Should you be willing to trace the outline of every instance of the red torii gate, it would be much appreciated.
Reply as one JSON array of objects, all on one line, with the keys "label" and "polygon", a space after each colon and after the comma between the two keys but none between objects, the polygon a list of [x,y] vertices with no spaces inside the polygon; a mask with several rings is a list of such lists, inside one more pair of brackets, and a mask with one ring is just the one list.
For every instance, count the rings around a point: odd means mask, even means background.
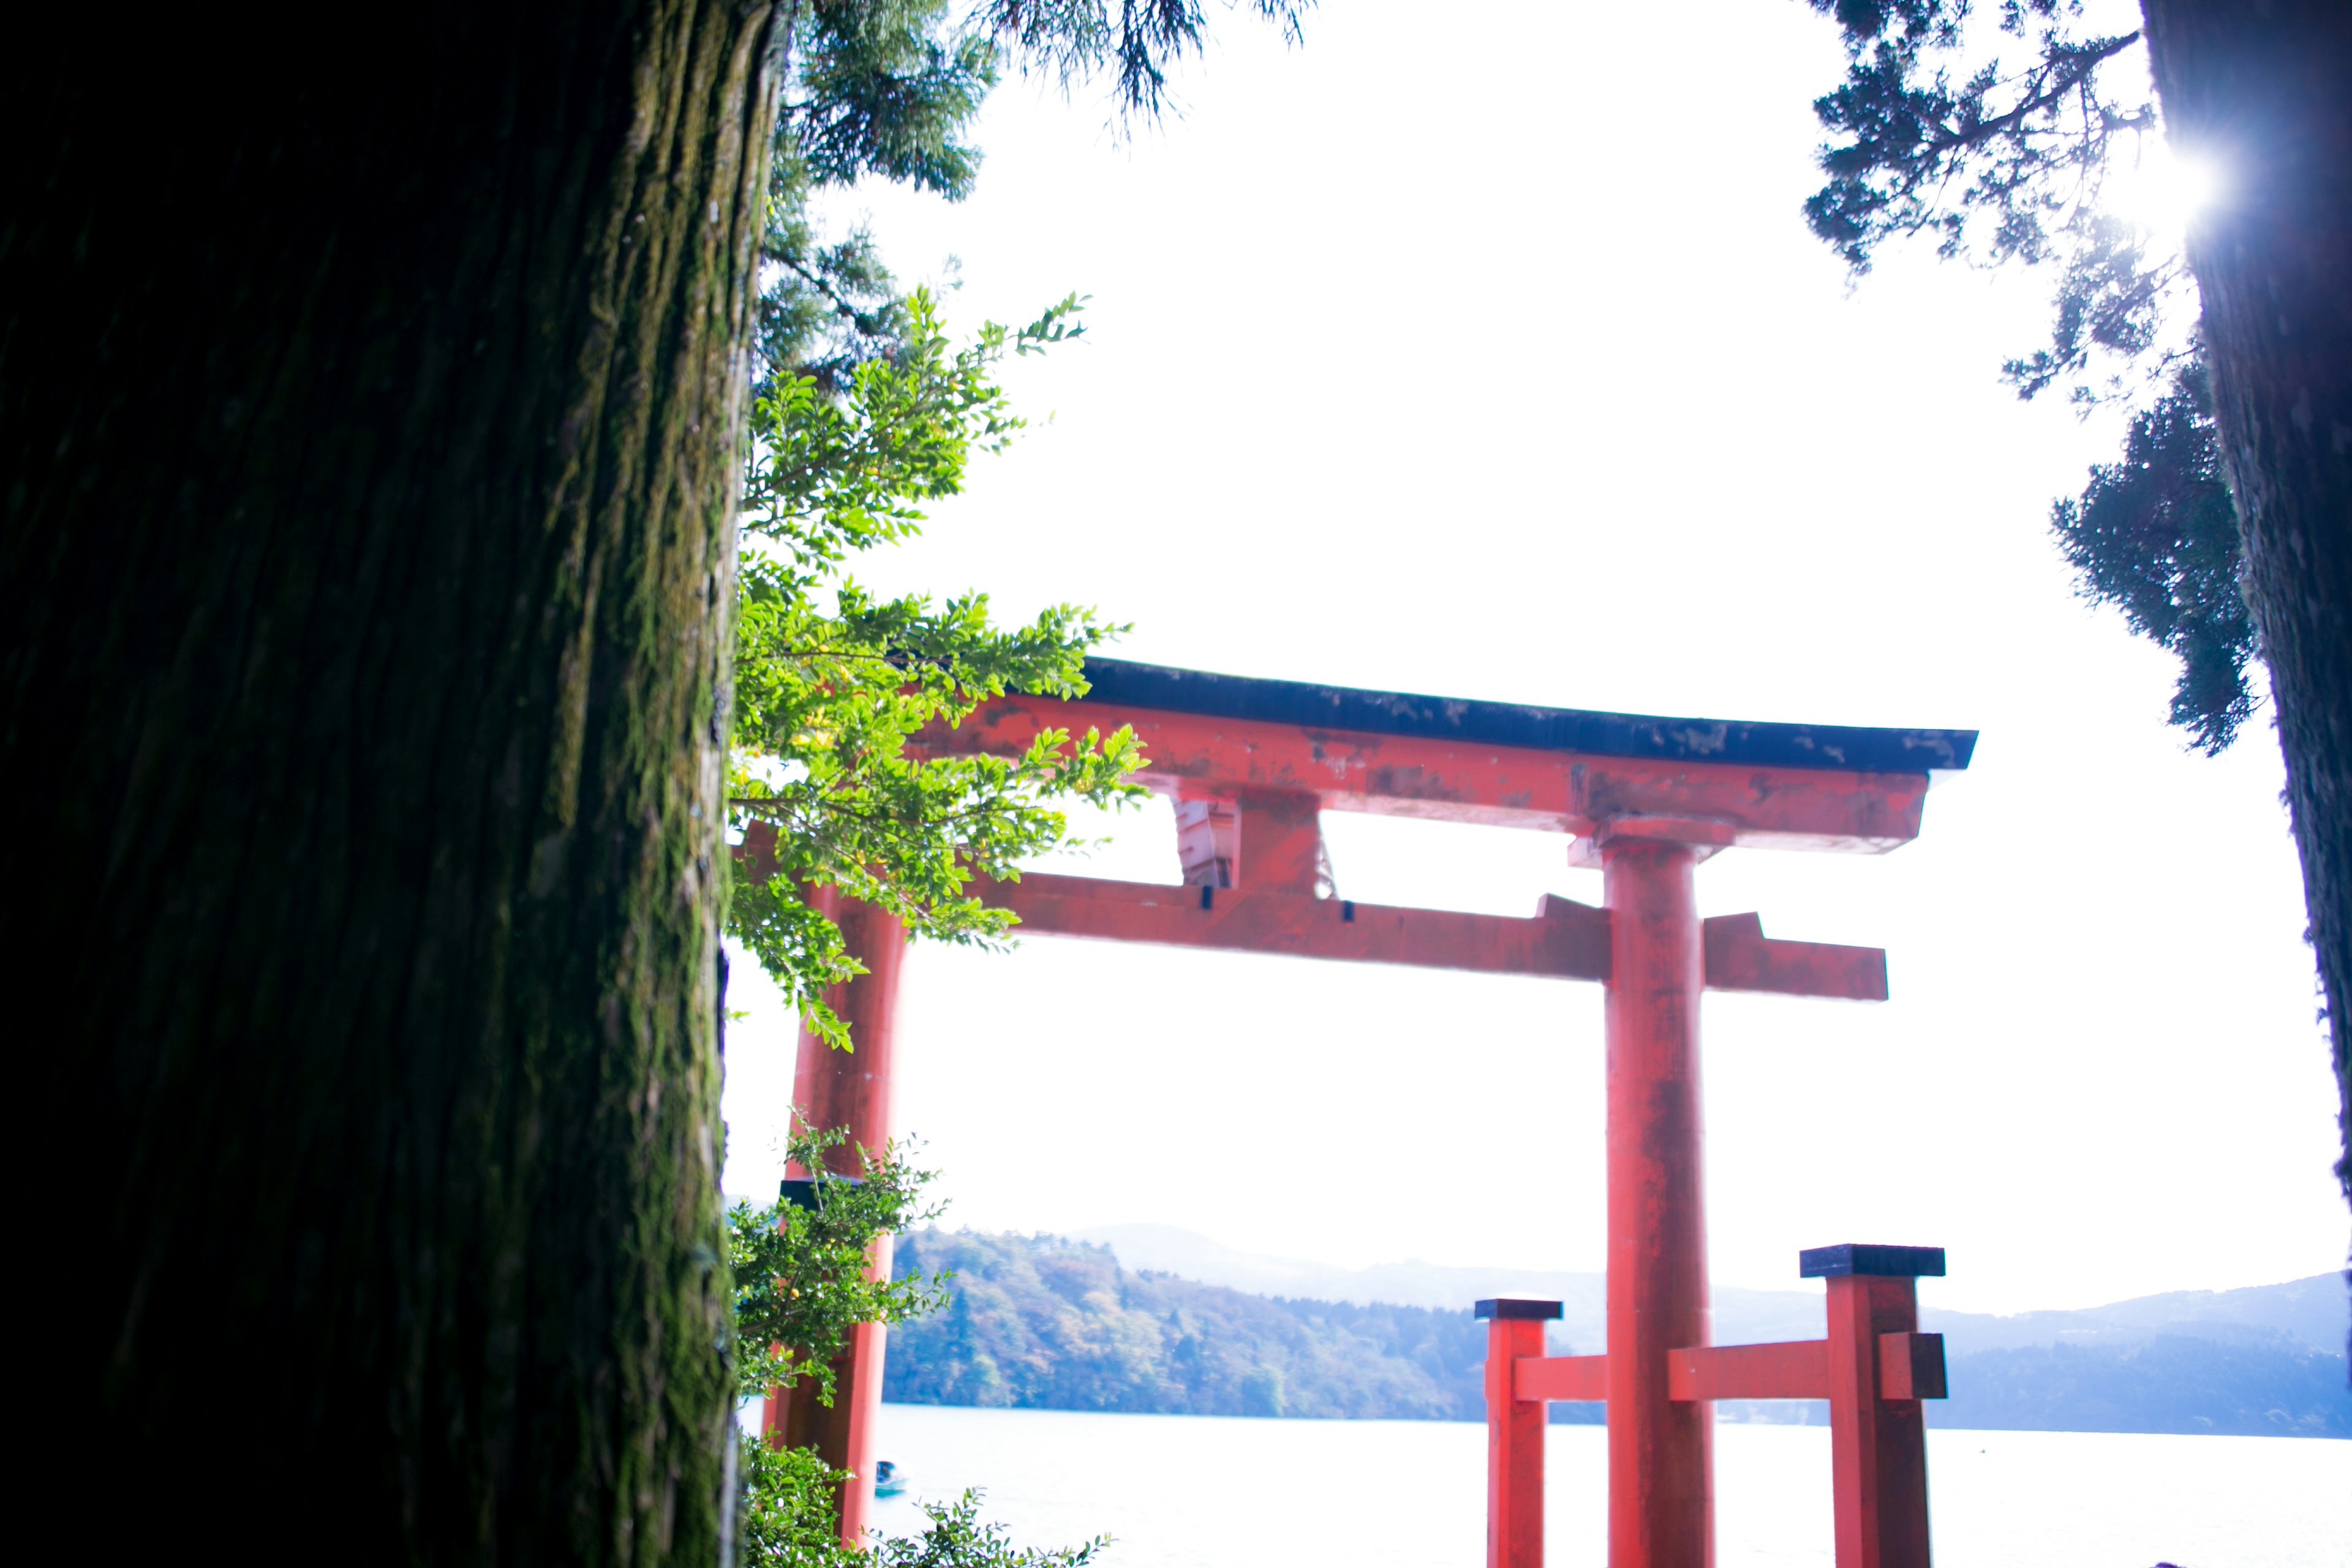
[{"label": "red torii gate", "polygon": [[[1489,1568],[1540,1564],[1543,1400],[1607,1399],[1611,1568],[1711,1568],[1711,1398],[1832,1397],[1841,1568],[1926,1568],[1926,1496],[1916,1398],[1941,1395],[1941,1344],[1916,1331],[1909,1275],[1942,1272],[1934,1249],[1847,1248],[1830,1300],[1852,1321],[1823,1342],[1709,1350],[1696,1043],[1702,988],[1875,1000],[1887,996],[1883,951],[1767,939],[1756,914],[1698,919],[1692,875],[1698,861],[1732,846],[1881,854],[1916,837],[1931,776],[1968,766],[1975,732],[1729,722],[1534,708],[1322,687],[1094,658],[1083,701],[1009,695],[915,742],[928,754],[1022,753],[1042,731],[1134,728],[1149,761],[1139,778],[1175,802],[1181,887],[1037,874],[985,889],[1029,932],[1600,981],[1606,994],[1608,1202],[1607,1354],[1544,1360],[1540,1321],[1556,1303],[1489,1302]],[[1548,896],[1528,919],[1359,904],[1334,895],[1318,829],[1328,808],[1568,833],[1571,863],[1602,870],[1604,908]],[[794,1100],[816,1125],[845,1125],[867,1147],[887,1137],[894,1004],[904,934],[887,914],[854,905],[833,910],[868,973],[832,994],[858,1047],[842,1054],[802,1035]],[[858,1476],[842,1500],[843,1539],[859,1539],[867,1511],[884,1338],[869,1326],[846,1356],[835,1407],[772,1394],[763,1421],[773,1440],[806,1443]],[[1858,1433],[1873,1444],[1867,1465],[1849,1452]]]}]

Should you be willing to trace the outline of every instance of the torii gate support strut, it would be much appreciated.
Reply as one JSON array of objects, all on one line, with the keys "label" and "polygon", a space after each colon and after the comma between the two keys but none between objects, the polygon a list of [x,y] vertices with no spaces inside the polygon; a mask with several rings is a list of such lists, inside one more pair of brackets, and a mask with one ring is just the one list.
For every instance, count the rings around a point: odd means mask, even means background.
[{"label": "torii gate support strut", "polygon": [[[1738,723],[1517,707],[1233,678],[1109,660],[1089,660],[1084,701],[1008,696],[919,738],[919,751],[1020,754],[1042,731],[1134,726],[1149,761],[1141,779],[1176,802],[1181,887],[1033,874],[986,890],[1030,932],[1599,981],[1606,986],[1608,1223],[1607,1355],[1543,1359],[1540,1302],[1480,1303],[1489,1331],[1489,1568],[1539,1568],[1542,1546],[1541,1445],[1546,1398],[1607,1399],[1610,1568],[1712,1568],[1711,1398],[1831,1397],[1834,1424],[1896,1434],[1916,1428],[1917,1396],[1940,1396],[1941,1349],[1903,1315],[1910,1286],[1850,1268],[1830,1300],[1854,1320],[1845,1335],[1790,1347],[1710,1348],[1703,1202],[1698,1040],[1699,993],[1708,988],[1883,1001],[1887,991],[1881,951],[1766,939],[1756,915],[1698,918],[1693,870],[1706,857],[1735,846],[1882,853],[1916,837],[1930,776],[1967,766],[1974,732]],[[1531,920],[1370,906],[1331,896],[1317,818],[1343,808],[1572,834],[1571,861],[1603,871],[1604,908],[1549,897]],[[887,1123],[887,1044],[899,933],[845,922],[853,950],[874,972],[845,990],[858,1051],[835,1053],[803,1035],[796,1102],[877,1144]],[[860,1539],[871,1489],[871,1424],[884,1352],[878,1331],[853,1347],[834,1412],[772,1397],[766,1426],[778,1440],[809,1441],[860,1476],[843,1500],[844,1540]],[[1874,1438],[1874,1469],[1837,1459],[1838,1568],[1927,1568],[1924,1458],[1916,1467],[1916,1529],[1847,1529],[1878,1503],[1854,1500],[1908,1462]],[[1802,1376],[1751,1352],[1793,1354]],[[1932,1249],[1847,1248],[1868,1258]],[[1881,1407],[1900,1388],[1911,1415]]]}]

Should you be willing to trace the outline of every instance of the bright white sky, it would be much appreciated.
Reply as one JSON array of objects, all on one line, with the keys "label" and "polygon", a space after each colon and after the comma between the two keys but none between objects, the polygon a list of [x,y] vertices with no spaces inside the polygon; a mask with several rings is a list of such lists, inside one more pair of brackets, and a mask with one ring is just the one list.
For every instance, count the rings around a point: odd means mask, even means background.
[{"label": "bright white sky", "polygon": [[[2265,717],[2221,761],[2190,754],[2164,722],[2172,661],[2080,601],[2046,531],[2047,504],[2117,449],[2116,426],[2013,400],[1995,373],[2044,329],[2049,283],[1893,257],[1854,293],[1797,211],[1816,183],[1810,102],[1842,69],[1831,27],[1791,0],[1713,0],[1675,9],[1465,3],[1445,9],[1360,0],[1313,13],[1303,50],[1218,7],[1210,58],[1182,79],[1187,115],[1129,145],[1104,133],[1100,106],[1014,81],[987,110],[979,194],[959,208],[881,189],[857,198],[906,277],[962,258],[956,319],[1024,321],[1074,287],[1093,295],[1084,342],[1018,367],[1012,384],[1042,424],[866,577],[888,589],[990,590],[1005,617],[1074,600],[1136,624],[1120,656],[1241,674],[1575,707],[1761,720],[1981,729],[1975,767],[1930,797],[1923,839],[1885,858],[1730,852],[1700,870],[1706,912],[1759,910],[1770,934],[1885,946],[1895,999],[1882,1006],[1710,994],[1705,1016],[1710,1247],[1717,1283],[1792,1287],[1798,1247],[1850,1239],[1946,1245],[1945,1305],[2002,1311],[2280,1280],[2341,1266],[2347,1221],[2329,1173],[2335,1120],[2274,738]],[[1161,1221],[1247,1249],[1357,1265],[1400,1258],[1597,1270],[1603,1250],[1601,997],[1597,987],[1038,940],[1009,957],[918,947],[905,987],[897,1121],[943,1173],[951,1224],[1027,1230]],[[1566,868],[1559,837],[1327,815],[1342,892],[1369,900],[1525,913],[1546,889],[1599,902],[1598,876]],[[791,1022],[739,954],[730,1049],[730,1191],[772,1193],[793,1049]],[[1164,806],[1095,862],[1101,873],[1175,879]]]}]

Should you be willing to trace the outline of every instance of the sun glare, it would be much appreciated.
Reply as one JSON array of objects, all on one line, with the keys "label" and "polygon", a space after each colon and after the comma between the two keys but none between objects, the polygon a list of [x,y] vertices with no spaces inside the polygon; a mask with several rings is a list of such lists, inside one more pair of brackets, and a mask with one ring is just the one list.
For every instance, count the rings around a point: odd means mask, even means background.
[{"label": "sun glare", "polygon": [[2110,170],[2101,195],[2101,204],[2107,211],[2153,228],[2178,232],[2219,194],[2222,184],[2219,168],[2210,157],[2179,154],[2161,139],[2150,138],[2143,142],[2137,156]]}]

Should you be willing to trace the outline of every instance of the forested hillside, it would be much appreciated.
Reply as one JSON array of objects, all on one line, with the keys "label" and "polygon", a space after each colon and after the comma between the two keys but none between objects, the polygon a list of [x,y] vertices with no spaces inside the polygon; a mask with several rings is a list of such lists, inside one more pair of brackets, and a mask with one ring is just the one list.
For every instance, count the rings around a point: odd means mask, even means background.
[{"label": "forested hillside", "polygon": [[900,1237],[896,1248],[898,1273],[953,1269],[952,1303],[945,1312],[892,1329],[886,1364],[885,1398],[908,1403],[1233,1415],[1481,1420],[1485,1415],[1480,1383],[1486,1330],[1468,1311],[1268,1299],[1162,1275],[1124,1271],[1109,1249],[1048,1237],[932,1231]]}]

